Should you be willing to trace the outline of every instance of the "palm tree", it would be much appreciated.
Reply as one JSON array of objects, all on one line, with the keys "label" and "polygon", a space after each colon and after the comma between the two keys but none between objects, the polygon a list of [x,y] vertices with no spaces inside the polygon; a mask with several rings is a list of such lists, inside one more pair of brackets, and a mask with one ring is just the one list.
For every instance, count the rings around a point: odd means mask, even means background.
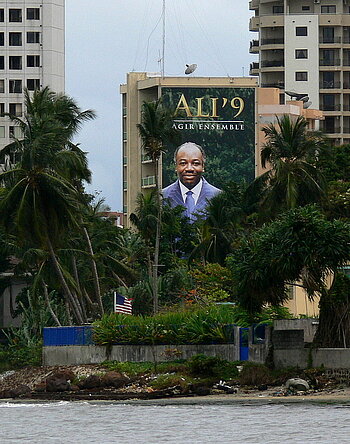
[{"label": "palm tree", "polygon": [[156,101],[143,103],[141,111],[141,123],[137,125],[142,143],[142,148],[145,154],[149,156],[155,164],[155,180],[158,204],[158,213],[156,223],[156,229],[153,268],[152,274],[153,276],[153,309],[155,314],[158,310],[158,275],[160,240],[162,203],[159,187],[159,161],[163,152],[165,152],[167,143],[176,140],[177,131],[172,127],[172,117],[167,109],[163,108],[160,99]]},{"label": "palm tree", "polygon": [[324,137],[316,132],[308,132],[307,127],[308,123],[304,117],[300,116],[294,119],[284,114],[281,118],[277,117],[277,125],[271,124],[263,128],[267,141],[263,146],[261,152],[261,163],[264,168],[271,168],[254,181],[248,192],[253,194],[257,189],[261,192],[260,206],[261,210],[273,215],[279,212],[320,201],[324,195],[325,183],[321,174],[310,162],[314,161],[324,142]]},{"label": "palm tree", "polygon": [[66,231],[78,226],[76,215],[78,198],[77,186],[82,179],[89,180],[90,176],[85,155],[78,146],[72,143],[72,139],[84,121],[95,118],[92,110],[81,111],[73,99],[62,94],[56,94],[47,87],[34,93],[32,97],[25,91],[26,112],[23,118],[9,115],[11,121],[21,129],[22,136],[20,139],[14,138],[12,142],[4,148],[2,154],[14,156],[16,162],[0,175],[0,182],[5,186],[5,191],[0,198],[0,215],[8,229],[15,232],[19,239],[30,243],[49,252],[53,267],[61,283],[64,295],[79,323],[83,321],[83,312],[78,300],[72,293],[66,280],[64,271],[57,258],[56,252]]}]

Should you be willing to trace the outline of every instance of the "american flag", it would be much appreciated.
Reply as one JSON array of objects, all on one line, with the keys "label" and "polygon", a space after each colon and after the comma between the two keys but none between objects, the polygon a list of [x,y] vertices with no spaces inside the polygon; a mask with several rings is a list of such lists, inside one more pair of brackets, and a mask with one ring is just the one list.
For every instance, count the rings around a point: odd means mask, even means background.
[{"label": "american flag", "polygon": [[114,292],[114,304],[115,310],[113,310],[117,313],[120,313],[132,315],[132,299],[129,299],[121,295],[116,292]]}]

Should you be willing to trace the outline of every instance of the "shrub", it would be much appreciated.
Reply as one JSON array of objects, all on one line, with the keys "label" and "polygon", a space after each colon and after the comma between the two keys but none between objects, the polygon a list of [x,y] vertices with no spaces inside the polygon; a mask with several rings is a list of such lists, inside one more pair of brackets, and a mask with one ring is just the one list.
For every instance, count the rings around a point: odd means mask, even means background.
[{"label": "shrub", "polygon": [[239,378],[241,385],[256,386],[264,384],[271,384],[274,379],[271,372],[265,365],[252,363],[246,363],[243,367],[242,371],[240,374]]}]

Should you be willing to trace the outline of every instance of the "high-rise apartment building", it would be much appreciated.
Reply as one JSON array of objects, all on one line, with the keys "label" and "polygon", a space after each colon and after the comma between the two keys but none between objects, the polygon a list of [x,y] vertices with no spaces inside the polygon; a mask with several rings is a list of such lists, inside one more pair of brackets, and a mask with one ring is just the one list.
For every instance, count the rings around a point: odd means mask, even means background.
[{"label": "high-rise apartment building", "polygon": [[[57,92],[63,92],[65,85],[65,72],[64,23],[64,0],[2,0],[0,4],[0,113],[8,112],[17,116],[22,116],[24,109],[24,87],[31,91],[46,86]],[[18,128],[11,125],[8,117],[0,117],[0,149],[10,142],[10,136],[17,133]]]},{"label": "high-rise apartment building", "polygon": [[250,75],[259,75],[259,86],[264,87],[279,87],[281,92],[281,102],[284,102],[284,90],[308,94],[313,108],[322,110],[325,118],[319,127],[337,144],[350,143],[350,0],[251,0],[249,4],[251,10],[255,11],[255,16],[250,19],[250,30],[258,33],[258,38],[251,41],[250,52],[259,55],[259,61],[251,64]]}]

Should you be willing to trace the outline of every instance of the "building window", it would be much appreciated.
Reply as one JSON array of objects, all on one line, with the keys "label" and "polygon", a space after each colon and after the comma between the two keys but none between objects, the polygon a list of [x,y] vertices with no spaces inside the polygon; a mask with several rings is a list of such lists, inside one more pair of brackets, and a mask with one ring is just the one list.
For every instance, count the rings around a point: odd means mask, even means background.
[{"label": "building window", "polygon": [[20,56],[9,56],[9,69],[20,70],[22,69],[22,57]]},{"label": "building window", "polygon": [[5,103],[0,103],[0,117],[2,117],[5,112]]},{"label": "building window", "polygon": [[5,80],[1,79],[0,80],[0,93],[4,93],[5,91]]},{"label": "building window", "polygon": [[40,43],[40,32],[35,32],[29,31],[31,32],[27,32],[27,43]]},{"label": "building window", "polygon": [[23,116],[22,115],[22,104],[20,103],[10,103],[9,106],[9,113],[14,116],[19,117]]},{"label": "building window", "polygon": [[0,56],[0,69],[3,70],[4,68],[4,56]]},{"label": "building window", "polygon": [[308,57],[308,50],[306,49],[296,49],[295,52],[295,58],[298,59],[307,59]]},{"label": "building window", "polygon": [[4,22],[4,10],[2,7],[0,10],[0,22]]},{"label": "building window", "polygon": [[303,5],[301,9],[303,10],[301,11],[310,11],[310,6],[306,5]]},{"label": "building window", "polygon": [[306,36],[308,35],[307,28],[308,27],[296,27],[296,36]]},{"label": "building window", "polygon": [[4,46],[4,32],[0,32],[0,46]]},{"label": "building window", "polygon": [[308,79],[308,73],[306,72],[296,72],[295,75],[295,80],[298,81],[307,81]]},{"label": "building window", "polygon": [[284,7],[283,5],[279,6],[280,5],[276,6],[273,6],[273,14],[283,14],[284,12]]},{"label": "building window", "polygon": [[27,89],[30,91],[32,91],[40,89],[40,79],[27,79]]},{"label": "building window", "polygon": [[22,33],[20,32],[10,32],[9,35],[9,46],[22,46]]},{"label": "building window", "polygon": [[9,22],[22,22],[22,9],[9,9]]},{"label": "building window", "polygon": [[9,129],[9,133],[10,137],[18,139],[22,138],[22,132],[20,127],[16,126],[10,126]]},{"label": "building window", "polygon": [[325,6],[321,6],[321,14],[335,14],[336,12],[336,5],[323,5]]},{"label": "building window", "polygon": [[40,67],[40,56],[38,55],[27,55],[27,67]]},{"label": "building window", "polygon": [[22,80],[9,80],[9,92],[12,93],[21,93],[22,91]]},{"label": "building window", "polygon": [[27,20],[40,20],[40,9],[38,8],[27,8]]},{"label": "building window", "polygon": [[0,126],[0,138],[5,138],[5,128],[4,126]]}]

